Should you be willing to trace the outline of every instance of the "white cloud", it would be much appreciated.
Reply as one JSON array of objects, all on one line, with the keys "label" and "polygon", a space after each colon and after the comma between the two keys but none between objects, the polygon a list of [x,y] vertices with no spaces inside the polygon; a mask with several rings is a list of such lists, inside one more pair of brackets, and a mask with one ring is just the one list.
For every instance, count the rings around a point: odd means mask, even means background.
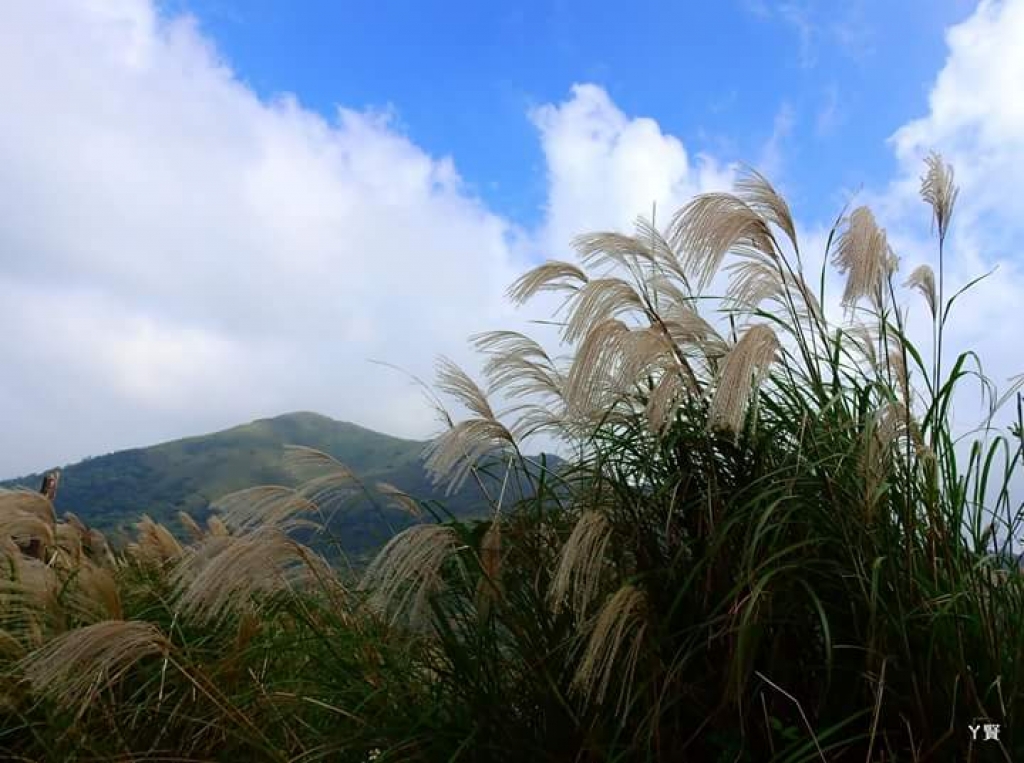
[{"label": "white cloud", "polygon": [[[1020,352],[1021,303],[1024,299],[1024,274],[1021,257],[1024,247],[1024,143],[1024,106],[1016,95],[1024,78],[1024,0],[982,1],[967,20],[947,30],[948,56],[930,91],[928,113],[899,128],[890,140],[901,169],[888,188],[872,200],[891,229],[894,246],[906,260],[905,271],[922,261],[937,266],[935,235],[928,227],[929,212],[918,196],[924,155],[935,149],[954,166],[961,191],[954,216],[946,253],[946,298],[976,277],[996,268],[996,272],[961,298],[951,314],[944,357],[947,368],[957,353],[969,349],[979,353],[986,375],[1004,391],[1012,378],[1024,371],[1024,356]],[[962,432],[976,427],[985,417],[976,383],[961,389],[953,417],[953,427]],[[1018,475],[1011,488],[1012,500],[1019,502],[1024,494],[1024,479]],[[1016,415],[1012,405],[996,419],[996,426],[1007,425]],[[1005,528],[998,529],[997,537],[1006,538]]]},{"label": "white cloud", "polygon": [[542,237],[547,253],[562,252],[577,233],[611,226],[617,229],[630,230],[637,216],[650,217],[655,203],[662,222],[695,193],[729,187],[733,171],[707,155],[699,155],[693,160],[680,140],[663,132],[655,120],[648,118],[629,118],[618,109],[604,90],[593,85],[574,85],[570,101],[559,105],[545,105],[533,111],[532,118],[539,131],[548,169],[549,192],[546,227]]},{"label": "white cloud", "polygon": [[403,379],[366,362],[371,357],[390,359],[427,374],[435,352],[462,353],[464,334],[510,313],[499,295],[520,267],[513,228],[463,191],[451,160],[429,157],[379,115],[341,110],[330,122],[304,109],[291,98],[264,103],[238,82],[188,20],[161,19],[145,1],[26,4],[6,7],[0,33],[0,72],[6,115],[0,126],[0,317],[5,327],[0,344],[6,372],[0,380],[3,426],[0,430],[0,475],[88,454],[190,433],[296,408],[312,408],[396,433],[422,436],[429,431],[429,414]]},{"label": "white cloud", "polygon": [[876,202],[910,266],[921,260],[935,262],[935,242],[927,227],[929,211],[917,196],[926,153],[936,149],[953,165],[961,191],[953,222],[946,261],[947,295],[977,276],[997,267],[997,273],[964,297],[954,311],[950,331],[953,348],[979,348],[995,381],[1004,384],[1008,377],[1024,370],[1024,357],[1015,351],[1024,289],[1021,256],[1024,245],[1024,145],[1024,104],[1015,95],[1024,77],[1024,0],[982,1],[971,17],[947,31],[948,56],[930,91],[928,114],[899,128],[890,140],[901,167],[898,176]]},{"label": "white cloud", "polygon": [[424,437],[434,429],[430,412],[407,380],[366,360],[390,360],[428,378],[437,353],[466,359],[465,337],[475,331],[521,325],[502,294],[543,244],[564,247],[572,235],[591,227],[626,226],[656,200],[668,212],[697,190],[726,183],[728,173],[707,157],[691,161],[683,145],[649,119],[628,119],[597,86],[578,86],[565,103],[541,107],[533,114],[548,161],[551,184],[547,223],[535,237],[496,215],[465,190],[451,159],[431,157],[397,129],[387,115],[341,109],[328,120],[288,97],[264,101],[243,85],[189,19],[161,17],[148,0],[70,0],[66,2],[5,4],[0,12],[0,91],[6,96],[0,135],[0,351],[0,476],[35,470],[89,455],[200,432],[294,409],[311,409],[398,435]]},{"label": "white cloud", "polygon": [[1024,73],[1024,3],[1017,0],[998,2],[983,0],[970,18],[947,31],[948,57],[930,92],[928,114],[901,127],[892,138],[893,147],[904,167],[916,166],[921,156],[934,147],[955,164],[970,214],[993,212],[1001,216],[1001,222],[1020,227],[1020,212],[1024,211],[1024,197],[1018,192],[1024,175],[1024,102],[1017,96]]}]

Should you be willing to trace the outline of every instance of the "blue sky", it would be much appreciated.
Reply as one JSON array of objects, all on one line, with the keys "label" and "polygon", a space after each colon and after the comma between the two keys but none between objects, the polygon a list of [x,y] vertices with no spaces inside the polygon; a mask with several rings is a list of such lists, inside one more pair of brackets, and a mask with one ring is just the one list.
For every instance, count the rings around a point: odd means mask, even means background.
[{"label": "blue sky", "polygon": [[918,190],[925,154],[937,149],[954,165],[962,191],[951,236],[947,276],[954,286],[997,267],[956,320],[950,343],[978,349],[999,382],[1022,370],[1017,346],[1024,285],[1024,0],[850,0],[846,2],[738,0],[709,3],[434,3],[231,0],[51,0],[0,4],[0,167],[0,422],[0,476],[37,471],[93,455],[213,430],[288,411],[312,410],[401,436],[428,437],[437,427],[417,388],[369,360],[386,360],[428,379],[439,354],[476,369],[466,337],[492,328],[533,331],[546,314],[512,309],[503,293],[512,280],[544,257],[571,258],[571,236],[596,229],[624,230],[656,203],[661,220],[698,193],[729,188],[739,161],[766,171],[789,199],[809,262],[822,256],[828,226],[850,198],[873,207],[907,269],[934,260],[934,243]]},{"label": "blue sky", "polygon": [[859,0],[851,3],[730,0],[706,3],[652,2],[519,2],[513,3],[377,1],[175,0],[167,10],[193,13],[240,78],[264,97],[291,92],[306,106],[330,117],[336,107],[391,109],[405,133],[432,155],[452,155],[462,176],[496,211],[529,226],[541,220],[546,191],[542,151],[526,114],[534,105],[562,100],[574,82],[598,83],[626,114],[655,118],[665,132],[681,137],[692,152],[708,152],[759,165],[776,130],[784,159],[773,169],[796,203],[813,215],[832,215],[840,190],[888,178],[896,166],[886,141],[901,124],[926,111],[929,88],[945,57],[944,28],[969,16],[976,3],[963,0]]}]

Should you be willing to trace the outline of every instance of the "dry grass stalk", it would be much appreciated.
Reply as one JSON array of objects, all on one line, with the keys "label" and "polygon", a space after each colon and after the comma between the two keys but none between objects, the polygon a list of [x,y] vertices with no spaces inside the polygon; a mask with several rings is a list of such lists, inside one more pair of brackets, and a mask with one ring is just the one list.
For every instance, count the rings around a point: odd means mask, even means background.
[{"label": "dry grass stalk", "polygon": [[755,170],[749,168],[740,174],[734,186],[737,196],[741,199],[764,220],[779,227],[787,236],[795,248],[797,247],[797,238],[794,224],[788,204],[765,177]]},{"label": "dry grass stalk", "polygon": [[424,464],[435,484],[447,483],[446,494],[450,495],[461,488],[477,464],[487,455],[503,455],[508,448],[516,446],[513,435],[502,423],[493,420],[476,418],[456,423],[447,431],[430,443],[424,451]]},{"label": "dry grass stalk", "polygon": [[431,524],[425,524],[411,527],[394,536],[377,555],[365,572],[360,587],[370,593],[370,605],[384,613],[390,613],[392,623],[404,619],[415,627],[423,622],[430,596],[439,590],[442,584],[441,572],[443,565],[458,549],[458,538],[452,528]]},{"label": "dry grass stalk", "polygon": [[35,513],[18,509],[13,509],[5,511],[0,510],[0,536],[12,539],[16,544],[24,546],[34,541],[45,547],[52,546],[54,542],[54,524],[46,520]]},{"label": "dry grass stalk", "polygon": [[573,240],[572,245],[583,263],[592,267],[603,266],[621,266],[634,273],[638,272],[641,262],[651,265],[655,265],[656,259],[647,242],[641,238],[630,236],[615,232],[598,232],[576,236]]},{"label": "dry grass stalk", "polygon": [[926,158],[927,172],[922,178],[921,193],[923,199],[933,208],[933,219],[938,229],[940,239],[944,241],[959,191],[954,182],[954,176],[952,167],[944,162],[939,154],[933,152]]},{"label": "dry grass stalk", "polygon": [[199,524],[194,519],[191,515],[184,511],[179,511],[177,515],[180,523],[193,542],[200,542],[207,534]]},{"label": "dry grass stalk", "polygon": [[262,486],[237,491],[219,499],[212,504],[212,508],[218,511],[225,525],[239,533],[249,532],[262,527],[274,527],[284,530],[303,525],[302,521],[296,519],[296,515],[317,511],[317,505],[311,500],[294,489],[280,486]]},{"label": "dry grass stalk", "polygon": [[626,583],[605,604],[598,616],[579,667],[573,681],[574,688],[582,694],[587,702],[602,703],[620,661],[618,656],[625,650],[616,681],[620,687],[618,706],[621,708],[631,688],[637,662],[642,648],[647,626],[646,617],[646,598],[643,592],[632,585]]},{"label": "dry grass stalk", "polygon": [[646,314],[645,303],[632,284],[618,278],[601,278],[590,281],[573,296],[568,320],[563,332],[563,337],[566,342],[575,343],[590,332],[597,324],[631,312]]},{"label": "dry grass stalk", "polygon": [[854,210],[848,218],[847,225],[838,238],[833,260],[834,265],[847,279],[842,301],[845,306],[852,307],[862,296],[871,299],[876,306],[881,304],[882,291],[886,278],[895,270],[895,260],[884,230],[879,228],[870,209],[862,206]]},{"label": "dry grass stalk", "polygon": [[227,526],[222,519],[214,515],[207,518],[206,522],[208,530],[208,535],[216,537],[227,537],[231,535],[230,529]]},{"label": "dry grass stalk", "polygon": [[514,282],[507,292],[508,296],[514,303],[522,304],[538,293],[546,291],[572,293],[588,282],[587,274],[577,266],[570,263],[558,261],[548,261],[529,271]]},{"label": "dry grass stalk", "polygon": [[420,518],[422,515],[422,508],[417,500],[402,490],[388,483],[380,482],[375,485],[376,490],[384,496],[389,499],[389,504],[403,511],[415,518]]},{"label": "dry grass stalk", "polygon": [[725,356],[722,362],[717,387],[711,402],[709,414],[709,425],[738,433],[742,427],[747,405],[752,393],[757,389],[774,361],[779,350],[779,343],[775,332],[766,324],[757,324],[750,327],[731,350]]},{"label": "dry grass stalk", "polygon": [[648,425],[653,432],[660,433],[668,423],[678,408],[679,404],[691,391],[684,375],[674,368],[665,368],[661,372],[655,385],[648,398],[645,409]]},{"label": "dry grass stalk", "polygon": [[480,543],[479,554],[482,576],[478,583],[476,594],[476,603],[478,611],[485,620],[495,600],[502,590],[501,578],[502,564],[502,533],[500,516],[495,516]]},{"label": "dry grass stalk", "polygon": [[24,512],[35,516],[39,519],[52,525],[56,523],[56,516],[52,502],[41,493],[27,489],[21,488],[12,489],[0,488],[0,516],[12,512],[17,513]]},{"label": "dry grass stalk", "polygon": [[698,196],[676,213],[670,225],[668,239],[673,249],[680,252],[685,259],[683,266],[698,290],[703,291],[710,283],[726,254],[739,245],[748,246],[766,253],[774,251],[774,244],[768,227],[757,211],[735,195],[724,193],[713,193]]},{"label": "dry grass stalk", "polygon": [[347,466],[329,454],[311,447],[296,445],[286,445],[284,449],[284,466],[294,476],[303,481],[317,478],[326,474],[335,475],[339,480],[346,477],[353,483],[358,482],[357,477]]},{"label": "dry grass stalk", "polygon": [[552,609],[556,613],[561,611],[567,600],[578,621],[586,616],[587,609],[598,593],[605,564],[605,554],[611,539],[612,528],[604,514],[598,510],[590,510],[581,515],[560,553],[559,563],[552,580],[548,598]]},{"label": "dry grass stalk", "polygon": [[917,290],[924,296],[926,300],[933,318],[937,317],[938,299],[934,272],[929,265],[923,264],[913,270],[904,285]]},{"label": "dry grass stalk", "polygon": [[161,524],[155,522],[147,515],[143,515],[142,519],[136,524],[137,536],[135,543],[131,544],[127,548],[128,552],[139,562],[151,564],[161,565],[180,557],[183,551],[182,547],[170,531]]},{"label": "dry grass stalk", "polygon": [[72,607],[80,614],[91,620],[121,620],[123,615],[120,593],[112,573],[108,570],[84,560],[74,570],[71,601]]},{"label": "dry grass stalk", "polygon": [[489,382],[488,392],[502,392],[506,397],[537,396],[560,397],[563,383],[562,376],[552,360],[540,345],[528,337],[513,331],[495,331],[476,335],[472,339],[475,349],[490,356],[484,366],[484,373]]},{"label": "dry grass stalk", "polygon": [[259,598],[281,591],[293,590],[310,582],[314,565],[318,574],[322,572],[315,554],[289,537],[278,527],[267,525],[250,533],[223,538],[208,538],[175,571],[172,579],[179,594],[179,611],[186,616],[213,622],[235,611],[249,609],[251,605],[259,605]]},{"label": "dry grass stalk", "polygon": [[77,629],[56,638],[18,663],[18,671],[27,677],[36,692],[69,709],[78,708],[78,713],[82,715],[100,692],[117,683],[137,664],[146,657],[167,655],[171,645],[154,624],[138,621],[109,620]]}]

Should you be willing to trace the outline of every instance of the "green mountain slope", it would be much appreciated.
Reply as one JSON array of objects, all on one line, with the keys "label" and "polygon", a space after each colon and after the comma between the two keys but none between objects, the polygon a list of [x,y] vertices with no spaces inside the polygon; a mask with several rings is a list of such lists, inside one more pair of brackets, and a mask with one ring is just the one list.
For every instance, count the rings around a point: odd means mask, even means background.
[{"label": "green mountain slope", "polygon": [[[400,439],[313,413],[301,412],[260,420],[216,433],[91,458],[63,468],[56,502],[58,513],[72,511],[87,523],[119,539],[144,512],[177,531],[177,512],[183,510],[202,520],[208,515],[210,502],[228,493],[261,484],[294,485],[296,480],[283,467],[284,446],[290,444],[308,446],[326,452],[348,466],[370,487],[377,482],[390,483],[418,498],[441,500],[451,512],[461,516],[484,515],[488,507],[474,484],[447,499],[430,482],[420,459],[426,442]],[[369,498],[345,506],[332,517],[330,530],[348,552],[359,553],[380,544],[394,530],[409,523],[408,516]],[[38,490],[43,474],[33,474],[0,485],[24,485]]]}]

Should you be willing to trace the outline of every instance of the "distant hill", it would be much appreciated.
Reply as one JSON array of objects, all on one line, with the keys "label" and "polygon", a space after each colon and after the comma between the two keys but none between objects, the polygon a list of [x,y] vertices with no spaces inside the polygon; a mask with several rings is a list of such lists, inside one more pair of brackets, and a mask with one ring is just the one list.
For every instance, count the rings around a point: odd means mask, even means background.
[{"label": "distant hill", "polygon": [[[208,515],[211,502],[233,491],[260,485],[295,485],[295,480],[283,467],[284,445],[304,445],[328,453],[352,469],[368,486],[387,481],[417,498],[441,500],[452,513],[462,516],[485,515],[488,509],[475,483],[448,498],[431,484],[420,457],[427,442],[400,439],[314,413],[300,412],[256,421],[219,432],[90,458],[63,468],[56,503],[58,514],[71,510],[85,522],[119,539],[144,512],[178,531],[177,512],[183,510],[202,520]],[[339,512],[329,528],[351,554],[363,552],[382,543],[393,529],[409,524],[409,517],[400,511],[380,507],[367,498]],[[34,474],[0,483],[0,486],[24,485],[38,490],[43,474]]]}]

